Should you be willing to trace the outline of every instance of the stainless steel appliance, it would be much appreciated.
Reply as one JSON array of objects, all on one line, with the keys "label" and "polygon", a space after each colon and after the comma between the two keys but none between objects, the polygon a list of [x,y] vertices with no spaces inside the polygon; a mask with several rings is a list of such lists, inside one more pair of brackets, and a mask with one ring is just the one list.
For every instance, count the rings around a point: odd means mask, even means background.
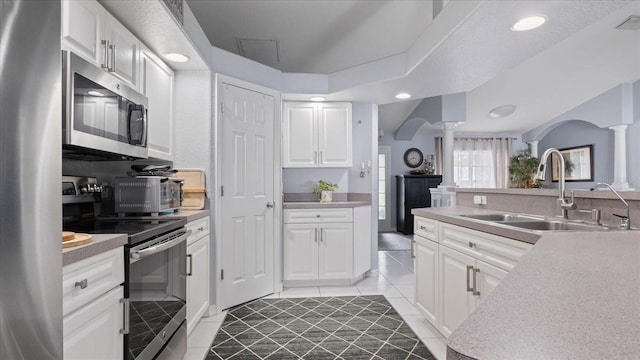
[{"label": "stainless steel appliance", "polygon": [[106,156],[113,154],[122,155],[135,158],[146,158],[148,153],[147,146],[147,130],[148,126],[147,111],[148,99],[115,77],[81,58],[72,52],[62,51],[63,99],[63,144],[65,148],[72,151],[102,154]]},{"label": "stainless steel appliance", "polygon": [[115,202],[115,212],[119,214],[141,213],[157,215],[162,212],[166,212],[176,210],[181,206],[182,200],[182,187],[184,180],[182,179],[158,176],[144,176],[142,177],[116,177],[114,180]]},{"label": "stainless steel appliance", "polygon": [[2,0],[0,4],[1,33],[0,64],[0,141],[2,145],[0,187],[0,201],[3,205],[0,209],[0,359],[63,359],[62,323],[62,268],[60,188],[61,166],[61,140],[60,38],[61,4],[60,0],[36,1]]},{"label": "stainless steel appliance", "polygon": [[94,194],[100,194],[102,191],[102,187],[97,182],[97,178],[92,177],[62,176],[62,203],[65,204],[69,203],[90,202],[95,201]]},{"label": "stainless steel appliance", "polygon": [[93,188],[93,178],[73,177],[63,177],[63,196],[73,196],[75,201],[70,201],[63,204],[63,230],[95,234],[128,233],[128,243],[125,247],[125,278],[124,289],[125,301],[128,305],[125,315],[124,348],[124,358],[138,360],[163,358],[181,359],[186,352],[186,240],[190,233],[185,227],[186,219],[110,218],[96,218],[93,212],[93,202],[87,202],[86,196],[96,200],[89,192],[70,194],[69,180],[77,180],[75,188]]}]

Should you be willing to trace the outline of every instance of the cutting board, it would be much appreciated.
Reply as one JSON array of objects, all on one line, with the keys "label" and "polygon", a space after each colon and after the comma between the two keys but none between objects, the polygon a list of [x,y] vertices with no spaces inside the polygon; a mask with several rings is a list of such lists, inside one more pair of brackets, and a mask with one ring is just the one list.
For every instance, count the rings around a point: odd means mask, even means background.
[{"label": "cutting board", "polygon": [[[89,234],[79,233],[63,232],[63,236],[62,245],[63,248],[67,248],[86,244],[92,242],[92,235]],[[73,234],[73,237],[70,237],[70,233]],[[68,240],[65,240],[65,234],[66,236]]]},{"label": "cutting board", "polygon": [[181,209],[186,210],[200,210],[205,208],[206,189],[204,169],[175,169],[179,171],[172,176],[177,178],[184,179],[183,186],[183,200]]}]

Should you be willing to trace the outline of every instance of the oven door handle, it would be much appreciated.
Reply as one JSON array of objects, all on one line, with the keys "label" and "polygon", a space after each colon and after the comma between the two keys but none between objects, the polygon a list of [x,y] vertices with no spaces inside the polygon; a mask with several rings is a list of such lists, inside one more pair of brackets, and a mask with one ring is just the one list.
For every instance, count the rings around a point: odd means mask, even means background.
[{"label": "oven door handle", "polygon": [[184,234],[172,240],[156,245],[150,247],[142,250],[131,253],[130,257],[133,262],[140,260],[148,256],[161,252],[178,244],[185,241],[191,234],[192,232],[191,230],[187,230]]}]

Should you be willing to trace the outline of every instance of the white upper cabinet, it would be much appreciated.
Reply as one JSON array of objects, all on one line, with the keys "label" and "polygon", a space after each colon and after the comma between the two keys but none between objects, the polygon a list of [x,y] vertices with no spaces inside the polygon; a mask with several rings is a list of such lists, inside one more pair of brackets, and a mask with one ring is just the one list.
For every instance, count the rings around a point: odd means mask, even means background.
[{"label": "white upper cabinet", "polygon": [[283,102],[283,108],[284,152],[283,167],[287,168],[302,167],[352,167],[352,103],[311,103]]},{"label": "white upper cabinet", "polygon": [[66,0],[62,2],[62,44],[63,48],[70,50],[97,66],[102,67],[104,59],[104,54],[101,43],[102,38],[103,20],[104,9],[96,2],[92,1],[72,1]]},{"label": "white upper cabinet", "polygon": [[139,90],[139,67],[140,41],[100,5],[95,1],[88,0],[84,1],[62,0],[62,24],[61,31],[63,49],[72,51],[95,65],[111,73],[131,85],[134,89]]},{"label": "white upper cabinet", "polygon": [[141,51],[141,91],[148,99],[148,117],[149,121],[148,132],[148,141],[149,157],[172,161],[173,157],[173,98],[174,74],[172,70],[167,66],[155,55],[150,51],[143,47]]}]

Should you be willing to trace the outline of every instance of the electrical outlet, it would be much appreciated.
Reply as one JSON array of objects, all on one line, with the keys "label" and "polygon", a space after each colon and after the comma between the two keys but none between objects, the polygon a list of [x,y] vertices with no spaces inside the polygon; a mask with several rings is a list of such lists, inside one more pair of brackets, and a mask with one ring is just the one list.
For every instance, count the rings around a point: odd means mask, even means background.
[{"label": "electrical outlet", "polygon": [[483,204],[482,203],[482,196],[474,196],[473,199],[473,203],[477,205]]},{"label": "electrical outlet", "polygon": [[481,196],[481,203],[479,204],[484,205],[488,204],[487,203],[487,197],[485,196]]}]

